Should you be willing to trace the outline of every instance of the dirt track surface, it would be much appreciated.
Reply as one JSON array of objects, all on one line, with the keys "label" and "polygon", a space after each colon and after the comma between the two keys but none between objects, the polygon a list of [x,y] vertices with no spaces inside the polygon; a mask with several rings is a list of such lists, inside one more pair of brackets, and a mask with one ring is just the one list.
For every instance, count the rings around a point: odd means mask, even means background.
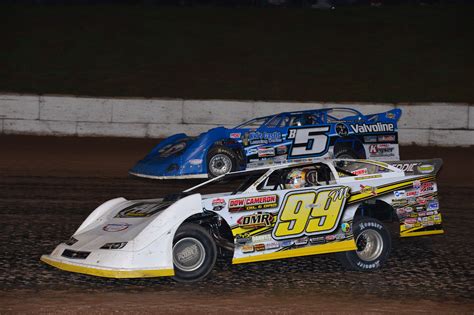
[{"label": "dirt track surface", "polygon": [[[179,284],[167,278],[143,279],[108,279],[64,272],[39,262],[40,255],[51,252],[56,245],[69,237],[92,210],[104,201],[119,196],[131,199],[158,197],[193,185],[187,181],[151,181],[128,178],[125,174],[128,167],[151,147],[152,141],[49,138],[19,137],[0,137],[1,146],[9,148],[0,156],[0,213],[3,231],[0,238],[0,313],[7,311],[109,312],[145,311],[186,313],[190,311],[197,312],[264,311],[274,313],[293,313],[327,311],[346,312],[360,311],[385,312],[474,312],[474,257],[472,235],[474,185],[470,181],[473,171],[459,168],[470,162],[472,147],[464,152],[435,148],[403,148],[402,153],[406,158],[436,156],[444,158],[445,164],[440,180],[440,201],[446,234],[437,236],[402,239],[398,241],[385,268],[372,273],[345,271],[331,254],[232,266],[227,259],[220,259],[210,279],[194,285]],[[110,164],[105,162],[115,157]]]}]

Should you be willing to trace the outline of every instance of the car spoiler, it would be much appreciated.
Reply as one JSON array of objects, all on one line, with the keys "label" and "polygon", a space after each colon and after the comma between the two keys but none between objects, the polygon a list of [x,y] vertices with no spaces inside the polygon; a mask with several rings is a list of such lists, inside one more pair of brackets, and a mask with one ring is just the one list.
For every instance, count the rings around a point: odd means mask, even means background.
[{"label": "car spoiler", "polygon": [[426,175],[430,174],[432,175],[436,175],[440,169],[443,163],[443,160],[439,158],[424,160],[415,160],[393,161],[389,161],[385,163],[396,167],[404,171],[408,175]]}]

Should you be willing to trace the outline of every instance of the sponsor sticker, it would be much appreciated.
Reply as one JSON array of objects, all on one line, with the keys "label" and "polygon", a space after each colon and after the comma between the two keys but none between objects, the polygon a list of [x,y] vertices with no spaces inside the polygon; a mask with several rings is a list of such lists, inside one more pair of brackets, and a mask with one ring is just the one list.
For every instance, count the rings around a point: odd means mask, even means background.
[{"label": "sponsor sticker", "polygon": [[271,157],[275,156],[275,149],[272,147],[260,147],[262,148],[258,148],[258,157],[260,158],[267,157]]},{"label": "sponsor sticker", "polygon": [[435,191],[435,186],[433,182],[424,182],[423,184],[422,182],[420,189],[418,190],[422,193],[431,192]]},{"label": "sponsor sticker", "polygon": [[279,145],[281,146],[277,146],[275,149],[277,155],[282,155],[287,153],[287,146],[285,145]]},{"label": "sponsor sticker", "polygon": [[397,198],[404,198],[406,197],[406,193],[405,190],[397,190],[399,191],[394,191],[394,196]]},{"label": "sponsor sticker", "polygon": [[375,157],[388,156],[393,156],[394,154],[394,152],[395,146],[394,146],[390,144],[374,144],[369,146],[369,153],[370,155]]},{"label": "sponsor sticker", "polygon": [[310,243],[313,244],[322,244],[326,242],[326,241],[325,237],[311,237],[310,239]]},{"label": "sponsor sticker", "polygon": [[138,203],[125,208],[118,213],[115,217],[118,218],[130,218],[145,217],[149,217],[162,210],[166,208],[172,204],[172,202],[150,203],[146,203]]},{"label": "sponsor sticker", "polygon": [[345,233],[350,233],[351,229],[351,224],[349,223],[342,223],[341,226],[341,230]]},{"label": "sponsor sticker", "polygon": [[417,168],[419,172],[424,174],[433,172],[434,170],[434,166],[429,164],[422,164],[424,165],[419,165]]},{"label": "sponsor sticker", "polygon": [[347,136],[349,132],[347,126],[341,123],[337,123],[335,129],[337,134],[342,137]]},{"label": "sponsor sticker", "polygon": [[427,205],[427,209],[432,211],[437,210],[439,210],[439,202],[436,200],[432,200],[434,201],[430,201]]},{"label": "sponsor sticker", "polygon": [[264,234],[260,235],[252,236],[252,242],[255,243],[259,243],[268,241],[272,241],[273,239],[272,240],[271,234]]},{"label": "sponsor sticker", "polygon": [[421,186],[421,181],[419,180],[415,180],[413,183],[413,188],[415,189],[419,189]]},{"label": "sponsor sticker", "polygon": [[212,206],[214,211],[219,211],[223,209],[226,205],[226,203],[225,199],[221,198],[217,198],[212,200]]},{"label": "sponsor sticker", "polygon": [[298,246],[301,245],[306,245],[308,242],[308,237],[301,237],[303,238],[299,238],[295,240],[294,239],[294,244]]},{"label": "sponsor sticker", "polygon": [[396,141],[396,136],[394,135],[382,135],[378,136],[378,141],[381,142],[392,142]]},{"label": "sponsor sticker", "polygon": [[261,243],[257,244],[255,244],[254,247],[256,251],[264,251],[265,249],[265,244]]},{"label": "sponsor sticker", "polygon": [[285,240],[280,242],[281,247],[288,247],[293,245],[296,243],[292,240]]},{"label": "sponsor sticker", "polygon": [[276,194],[272,195],[258,196],[251,197],[232,199],[229,200],[229,211],[231,212],[248,211],[265,209],[274,208],[278,207],[278,196]]},{"label": "sponsor sticker", "polygon": [[408,197],[414,197],[418,196],[418,191],[409,191],[407,192],[406,192],[405,196]]},{"label": "sponsor sticker", "polygon": [[235,139],[237,139],[241,137],[241,133],[230,133],[230,138]]},{"label": "sponsor sticker", "polygon": [[403,163],[393,164],[393,166],[398,168],[402,170],[402,171],[409,172],[414,172],[414,168],[420,163],[418,162],[414,163]]},{"label": "sponsor sticker", "polygon": [[408,218],[406,219],[405,220],[405,224],[414,224],[418,221],[417,220],[416,218]]},{"label": "sponsor sticker", "polygon": [[114,224],[109,224],[103,227],[103,230],[107,232],[118,232],[126,230],[130,225],[127,223],[116,223]]},{"label": "sponsor sticker", "polygon": [[328,241],[332,241],[336,239],[336,235],[332,234],[330,235],[325,236],[325,240]]},{"label": "sponsor sticker", "polygon": [[351,128],[354,133],[365,133],[384,132],[393,132],[394,130],[394,124],[390,123],[384,123],[378,122],[375,124],[356,124],[350,125]]},{"label": "sponsor sticker", "polygon": [[353,174],[357,176],[360,175],[364,175],[368,173],[368,172],[367,168],[360,168],[362,169],[358,169],[351,172]]},{"label": "sponsor sticker", "polygon": [[377,196],[377,188],[375,187],[370,186],[366,185],[360,185],[360,192],[363,193],[371,194],[375,196]]},{"label": "sponsor sticker", "polygon": [[265,249],[269,250],[270,249],[276,249],[280,247],[280,243],[275,241],[271,242],[264,243],[265,245]]},{"label": "sponsor sticker", "polygon": [[249,215],[243,216],[237,220],[237,223],[240,227],[245,228],[255,228],[260,227],[271,226],[274,219],[274,216],[270,213],[263,212],[259,212]]},{"label": "sponsor sticker", "polygon": [[364,136],[364,141],[367,143],[373,143],[377,142],[377,136]]},{"label": "sponsor sticker", "polygon": [[242,253],[249,253],[254,252],[254,246],[252,245],[243,245],[241,249]]},{"label": "sponsor sticker", "polygon": [[372,175],[360,177],[356,177],[353,179],[358,180],[363,180],[368,179],[379,178],[383,176],[380,174],[374,174],[376,175]]}]

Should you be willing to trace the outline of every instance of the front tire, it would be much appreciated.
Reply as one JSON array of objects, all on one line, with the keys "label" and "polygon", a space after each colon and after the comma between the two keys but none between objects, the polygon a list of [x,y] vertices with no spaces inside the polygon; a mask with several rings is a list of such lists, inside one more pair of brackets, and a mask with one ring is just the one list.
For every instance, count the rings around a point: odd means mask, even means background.
[{"label": "front tire", "polygon": [[222,146],[215,146],[209,151],[207,160],[208,170],[208,174],[210,178],[216,177],[222,175],[223,175],[236,170],[238,158],[234,151],[226,147]]},{"label": "front tire", "polygon": [[181,226],[176,233],[174,238],[172,254],[175,273],[174,279],[179,282],[196,282],[203,279],[209,275],[215,264],[217,256],[217,249],[214,241],[206,229],[199,225],[190,223],[186,223]]},{"label": "front tire", "polygon": [[382,222],[372,218],[362,217],[353,223],[353,228],[354,238],[358,249],[354,251],[350,251],[338,253],[337,256],[343,265],[348,269],[360,271],[368,271],[378,269],[386,262],[391,250],[391,237],[389,232]]}]

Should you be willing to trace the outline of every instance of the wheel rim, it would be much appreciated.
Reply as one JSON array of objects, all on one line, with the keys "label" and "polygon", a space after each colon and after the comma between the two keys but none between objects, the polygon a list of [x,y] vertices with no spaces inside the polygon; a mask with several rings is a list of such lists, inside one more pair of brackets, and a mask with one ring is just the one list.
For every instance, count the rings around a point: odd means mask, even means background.
[{"label": "wheel rim", "polygon": [[206,255],[204,247],[202,243],[198,240],[194,238],[188,237],[179,240],[173,247],[173,261],[176,267],[184,271],[190,272],[195,270],[202,266],[204,262]]},{"label": "wheel rim", "polygon": [[232,168],[232,162],[231,158],[227,155],[223,154],[215,154],[210,160],[209,165],[209,169],[212,174],[216,176],[222,175],[230,172]]},{"label": "wheel rim", "polygon": [[376,259],[381,255],[383,248],[383,240],[381,235],[377,231],[371,230],[364,230],[361,234],[357,236],[356,243],[358,249],[356,252],[359,258],[365,261],[372,261]]}]

